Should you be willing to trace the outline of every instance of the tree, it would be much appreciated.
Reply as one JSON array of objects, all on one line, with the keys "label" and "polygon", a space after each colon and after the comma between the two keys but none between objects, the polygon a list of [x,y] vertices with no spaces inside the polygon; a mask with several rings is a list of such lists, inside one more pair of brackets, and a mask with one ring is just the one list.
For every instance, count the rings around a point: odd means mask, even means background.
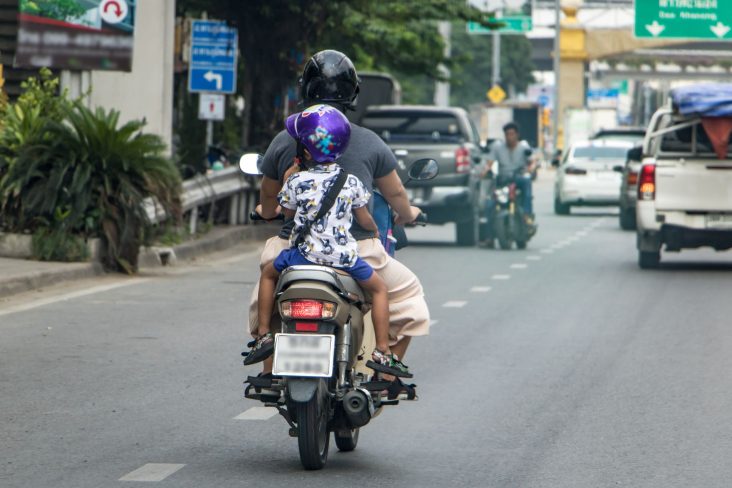
[{"label": "tree", "polygon": [[[455,59],[453,65],[451,93],[451,103],[455,105],[467,106],[474,103],[484,102],[486,98],[486,93],[492,84],[492,35],[470,35],[460,26],[454,26],[452,38],[452,53]],[[531,60],[531,44],[524,35],[502,35],[501,40],[501,85],[506,89],[512,85],[517,92],[523,92],[535,80],[531,72],[536,69]]]},{"label": "tree", "polygon": [[245,71],[239,88],[246,100],[244,145],[264,147],[282,126],[287,95],[309,55],[323,48],[340,49],[354,60],[358,69],[392,70],[436,79],[439,75],[437,67],[443,60],[443,44],[434,24],[439,20],[474,20],[494,25],[483,20],[483,14],[462,0],[331,0],[327,2],[304,0],[178,0],[179,14],[197,15],[206,10],[210,18],[224,19],[239,29],[239,46]]}]

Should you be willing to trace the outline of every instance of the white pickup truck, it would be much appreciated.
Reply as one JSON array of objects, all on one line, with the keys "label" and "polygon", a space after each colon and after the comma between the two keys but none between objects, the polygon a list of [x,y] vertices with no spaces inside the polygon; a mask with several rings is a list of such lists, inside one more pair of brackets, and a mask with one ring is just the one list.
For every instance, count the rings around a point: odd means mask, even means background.
[{"label": "white pickup truck", "polygon": [[[678,252],[683,249],[709,246],[719,251],[732,248],[732,155],[727,147],[729,132],[732,128],[732,85],[726,86],[731,95],[728,100],[720,102],[719,84],[709,90],[710,103],[695,104],[699,98],[684,98],[684,93],[673,93],[670,102],[654,114],[647,130],[642,149],[630,150],[630,159],[643,161],[638,177],[637,228],[637,245],[639,266],[644,269],[659,267],[663,245],[666,252]],[[694,96],[700,96],[698,86]],[[706,91],[701,88],[702,99]]]}]

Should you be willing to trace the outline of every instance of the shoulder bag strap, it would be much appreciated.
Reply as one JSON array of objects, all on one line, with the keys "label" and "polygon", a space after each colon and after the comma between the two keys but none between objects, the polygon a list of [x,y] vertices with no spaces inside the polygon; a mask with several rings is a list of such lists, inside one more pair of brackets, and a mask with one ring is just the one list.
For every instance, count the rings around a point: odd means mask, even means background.
[{"label": "shoulder bag strap", "polygon": [[324,217],[331,209],[335,203],[338,196],[347,181],[348,174],[345,170],[341,169],[333,184],[327,191],[322,200],[318,211],[312,220],[307,220],[299,230],[297,237],[295,241],[295,245],[302,243],[309,232],[312,225],[316,222]]}]

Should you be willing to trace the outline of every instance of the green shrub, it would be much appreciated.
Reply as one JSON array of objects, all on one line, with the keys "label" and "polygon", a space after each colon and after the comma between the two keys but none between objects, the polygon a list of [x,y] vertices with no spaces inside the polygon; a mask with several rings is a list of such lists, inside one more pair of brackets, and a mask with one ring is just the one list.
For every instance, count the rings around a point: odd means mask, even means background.
[{"label": "green shrub", "polygon": [[36,231],[32,237],[32,250],[35,258],[42,261],[56,261],[69,262],[84,261],[89,258],[89,251],[83,239],[78,236],[59,229],[42,228]]},{"label": "green shrub", "polygon": [[60,208],[65,212],[64,227],[66,232],[82,236],[100,236],[106,248],[105,263],[107,268],[131,273],[136,270],[139,246],[152,225],[144,211],[143,200],[152,196],[164,210],[174,217],[179,217],[180,176],[176,168],[165,155],[165,145],[159,136],[142,133],[144,121],[133,121],[119,126],[119,112],[99,108],[93,111],[76,102],[71,104],[62,122],[51,119],[45,120],[40,131],[21,144],[13,161],[6,165],[5,174],[0,179],[0,211],[10,211],[15,215],[16,225],[29,229],[48,228]]}]

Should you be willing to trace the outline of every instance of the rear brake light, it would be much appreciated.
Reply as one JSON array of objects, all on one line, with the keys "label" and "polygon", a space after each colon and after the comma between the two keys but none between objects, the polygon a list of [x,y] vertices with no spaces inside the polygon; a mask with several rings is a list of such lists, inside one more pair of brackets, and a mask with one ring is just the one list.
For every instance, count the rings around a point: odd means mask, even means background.
[{"label": "rear brake light", "polygon": [[281,303],[281,315],[286,318],[307,319],[318,319],[323,318],[328,319],[334,317],[336,307],[335,303],[316,300],[289,300]]},{"label": "rear brake light", "polygon": [[572,175],[585,175],[587,174],[587,170],[578,168],[571,166],[570,166],[565,169],[565,174]]},{"label": "rear brake light", "polygon": [[319,328],[318,323],[310,322],[295,322],[295,328],[296,332],[317,332]]},{"label": "rear brake light", "polygon": [[638,190],[638,200],[655,200],[655,174],[656,166],[653,164],[649,164],[642,167],[639,177]]},{"label": "rear brake light", "polygon": [[630,186],[634,187],[638,182],[638,173],[636,172],[629,172],[628,175],[627,184],[630,188]]},{"label": "rear brake light", "polygon": [[455,151],[455,165],[456,173],[470,173],[470,155],[468,149],[461,147]]}]

